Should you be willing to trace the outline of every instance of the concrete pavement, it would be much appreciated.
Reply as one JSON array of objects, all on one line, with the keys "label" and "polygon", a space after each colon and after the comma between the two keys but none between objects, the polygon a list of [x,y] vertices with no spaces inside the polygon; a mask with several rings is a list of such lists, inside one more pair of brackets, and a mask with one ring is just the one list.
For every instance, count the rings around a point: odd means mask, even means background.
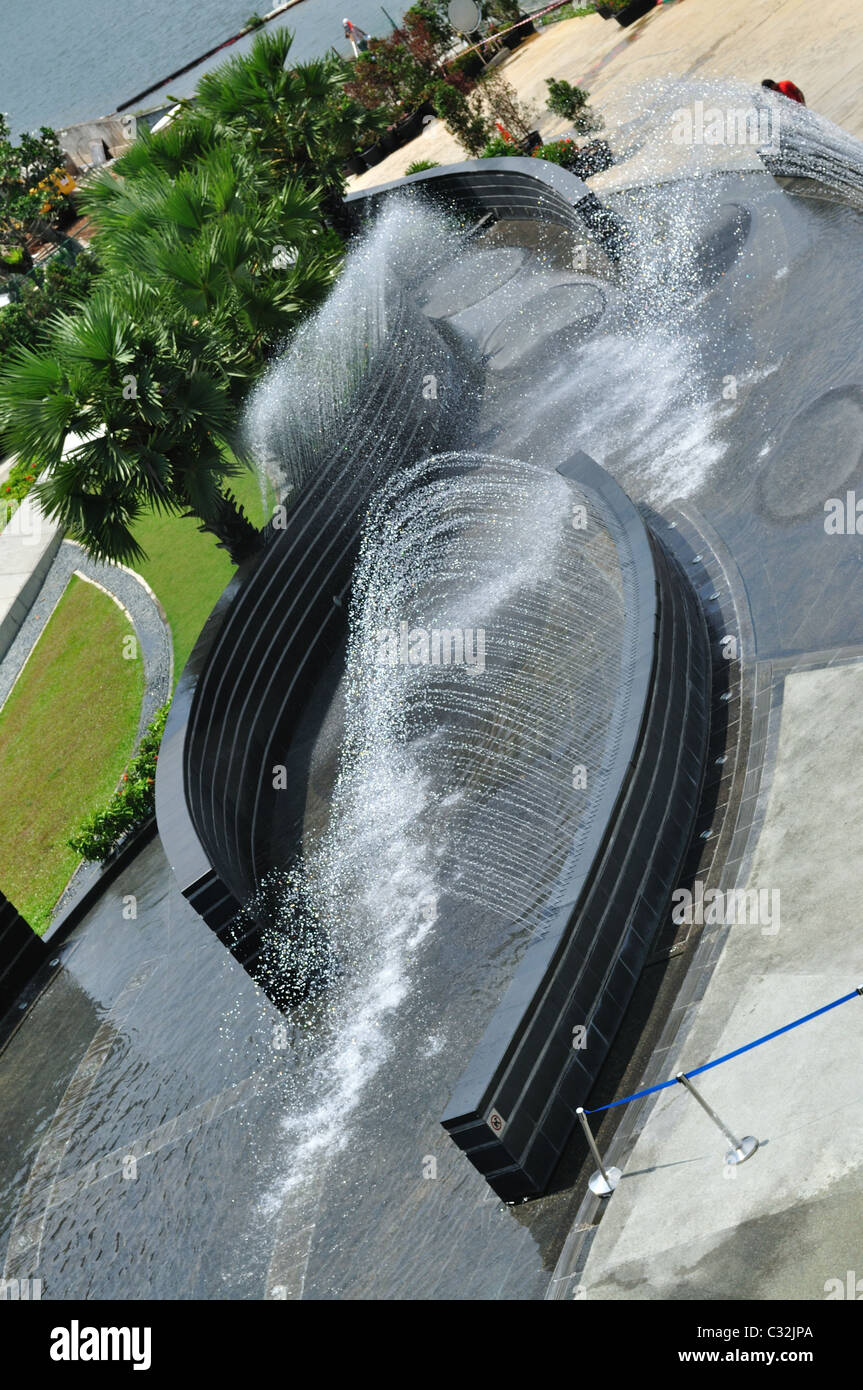
[{"label": "concrete pavement", "polygon": [[[723,1161],[727,1145],[702,1110],[679,1086],[661,1092],[627,1161],[620,1187],[608,1201],[578,1282],[579,1296],[589,1299],[825,1299],[848,1287],[848,1271],[863,1273],[859,1218],[863,1193],[863,1001],[861,997],[705,1074],[695,1083],[736,1135],[755,1134],[762,1147],[745,1165],[730,1169]],[[863,663],[778,675],[771,718],[780,722],[777,756],[771,784],[764,787],[766,814],[746,888],[780,891],[779,923],[734,925],[678,1055],[670,1057],[668,1075],[696,1066],[759,1037],[863,984],[863,936],[857,928],[859,847],[863,838],[863,803],[849,774],[863,754]]]},{"label": "concrete pavement", "polygon": [[[627,30],[594,14],[560,22],[524,42],[501,69],[523,100],[538,111],[537,127],[545,140],[559,137],[570,125],[545,109],[546,77],[564,79],[588,89],[593,108],[603,115],[611,135],[640,116],[643,98],[634,90],[653,79],[674,78],[737,80],[755,86],[765,77],[793,79],[802,89],[809,105],[859,138],[863,138],[863,7],[837,0],[725,0],[680,0],[662,5]],[[467,158],[464,152],[439,121],[432,121],[418,138],[348,184],[351,189],[371,188],[401,176],[411,162],[423,158],[446,164]]]}]

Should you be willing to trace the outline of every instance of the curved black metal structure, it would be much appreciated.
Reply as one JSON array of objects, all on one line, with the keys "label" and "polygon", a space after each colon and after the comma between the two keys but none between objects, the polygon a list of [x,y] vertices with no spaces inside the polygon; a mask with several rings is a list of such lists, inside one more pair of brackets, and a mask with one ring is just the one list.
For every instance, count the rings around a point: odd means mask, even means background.
[{"label": "curved black metal structure", "polygon": [[501,1197],[509,1201],[543,1192],[619,1025],[678,876],[697,813],[708,743],[711,660],[704,619],[694,591],[618,485],[583,452],[558,470],[589,496],[614,540],[624,582],[625,624],[615,733],[603,808],[594,818],[591,839],[567,866],[556,893],[557,907],[547,910],[443,1115],[441,1123]]},{"label": "curved black metal structure", "polygon": [[[359,542],[361,515],[377,485],[398,468],[449,446],[458,436],[472,399],[472,368],[450,341],[401,295],[390,308],[389,334],[381,352],[372,356],[353,401],[333,435],[320,442],[319,469],[291,508],[288,527],[269,526],[262,556],[239,571],[212,614],[180,680],[162,746],[156,788],[160,832],[185,895],[253,975],[260,945],[254,927],[237,941],[227,928],[273,864],[283,863],[303,807],[280,782],[278,771],[311,682],[317,679],[345,633],[346,615],[342,604]],[[430,375],[436,381],[434,394],[423,390]]]},{"label": "curved black metal structure", "polygon": [[47,960],[48,953],[45,945],[9,900],[0,892],[0,1016],[8,1009],[23,986]]},{"label": "curved black metal structure", "polygon": [[577,231],[587,230],[599,241],[612,262],[619,263],[627,245],[627,229],[620,219],[596,197],[582,180],[562,167],[541,159],[517,156],[469,161],[400,178],[367,191],[350,194],[345,200],[346,210],[356,230],[392,193],[412,194],[448,208],[469,220],[489,218],[527,220],[550,223]]},{"label": "curved black metal structure", "polygon": [[[446,1109],[442,1123],[499,1194],[509,1199],[542,1191],[620,1021],[687,849],[699,795],[708,735],[709,652],[698,601],[624,493],[598,465],[581,453],[560,471],[593,500],[615,543],[624,581],[625,618],[619,716],[610,745],[606,790],[589,839],[571,857],[533,936],[511,984]],[[259,925],[239,911],[271,869],[287,864],[300,845],[305,787],[288,788],[278,775],[315,683],[320,681],[346,633],[344,597],[349,586],[365,508],[376,487],[398,467],[468,441],[474,379],[458,345],[401,294],[382,356],[373,360],[338,436],[324,442],[318,468],[301,491],[282,531],[270,526],[261,558],[237,574],[207,624],[178,687],[159,761],[157,804],[160,832],[184,893],[248,971],[272,993]],[[538,161],[506,158],[439,171],[351,200],[356,222],[391,188],[407,185],[467,215],[539,218],[574,228],[584,219],[620,248],[618,224],[595,218],[587,189],[569,173]],[[427,402],[421,384],[431,371],[441,387]],[[587,1047],[573,1049],[572,1028],[587,1027]],[[403,359],[403,342],[414,345],[410,362]]]}]

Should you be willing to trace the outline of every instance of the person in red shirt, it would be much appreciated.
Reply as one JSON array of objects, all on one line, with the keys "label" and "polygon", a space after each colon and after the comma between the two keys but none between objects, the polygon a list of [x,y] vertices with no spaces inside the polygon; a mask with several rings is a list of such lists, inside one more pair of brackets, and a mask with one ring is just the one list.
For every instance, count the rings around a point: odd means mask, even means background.
[{"label": "person in red shirt", "polygon": [[771,79],[764,79],[761,84],[766,89],[776,91],[794,101],[805,106],[806,104],[804,96],[802,92],[794,83],[789,80],[784,80],[778,83]]}]

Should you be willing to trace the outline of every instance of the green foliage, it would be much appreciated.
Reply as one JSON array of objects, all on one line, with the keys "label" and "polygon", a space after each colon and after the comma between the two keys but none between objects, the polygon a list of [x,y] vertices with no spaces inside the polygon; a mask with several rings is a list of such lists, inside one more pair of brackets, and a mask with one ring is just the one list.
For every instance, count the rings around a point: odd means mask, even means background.
[{"label": "green foliage", "polygon": [[50,226],[57,226],[72,208],[71,195],[61,192],[53,181],[55,175],[65,175],[64,158],[55,130],[43,126],[37,134],[22,134],[17,145],[13,142],[5,116],[0,113],[0,238],[10,250],[13,243],[22,244],[28,227],[41,218]]},{"label": "green foliage", "polygon": [[[237,418],[226,371],[218,360],[213,337],[183,315],[159,304],[159,290],[148,286],[122,296],[117,286],[99,289],[80,312],[56,317],[49,351],[40,354],[22,348],[13,353],[0,384],[0,422],[7,441],[33,471],[49,470],[37,490],[42,507],[96,558],[134,563],[142,554],[133,533],[136,520],[148,507],[163,511],[189,510],[205,520],[218,516],[221,482],[238,470],[228,445]],[[82,442],[64,455],[66,435],[77,435]]]},{"label": "green foliage", "polygon": [[477,98],[486,114],[486,118],[491,128],[498,122],[516,139],[524,140],[534,128],[538,112],[519,98],[514,88],[499,69],[494,69],[484,75],[477,87]]},{"label": "green foliage", "polygon": [[346,83],[352,66],[335,54],[291,66],[288,62],[293,39],[290,31],[280,29],[258,33],[249,52],[204,75],[198,84],[194,112],[187,117],[199,126],[188,138],[228,143],[236,154],[245,149],[267,163],[275,180],[302,178],[311,186],[343,192],[342,166],[355,148],[367,117],[362,105],[351,96]]},{"label": "green foliage", "polygon": [[547,142],[533,151],[533,157],[540,158],[557,164],[565,168],[570,167],[578,155],[578,147],[572,139],[567,138],[552,142]]},{"label": "green foliage", "polygon": [[520,146],[497,135],[487,143],[480,153],[480,158],[489,158],[512,157],[520,156],[524,153]]},{"label": "green foliage", "polygon": [[72,262],[58,255],[16,283],[17,299],[0,311],[0,362],[4,361],[15,347],[35,349],[46,344],[52,319],[58,312],[71,309],[85,300],[92,289],[101,269],[94,255],[81,251]]},{"label": "green foliage", "polygon": [[266,20],[256,12],[255,12],[246,19],[244,28],[247,30],[256,29],[262,27],[266,22]]},{"label": "green foliage", "polygon": [[562,79],[547,78],[548,93],[546,103],[549,110],[567,119],[572,119],[587,103],[588,95],[585,90]]},{"label": "green foliage", "polygon": [[439,167],[439,161],[425,160],[421,159],[413,162],[409,165],[405,171],[406,175],[416,174],[434,168]]},{"label": "green foliage", "polygon": [[400,115],[414,110],[430,97],[435,83],[442,78],[441,62],[453,40],[451,28],[439,9],[422,0],[409,8],[403,18],[402,26],[384,38],[371,38],[367,49],[351,65],[346,91],[368,111],[387,111],[391,124]]},{"label": "green foliage", "polygon": [[577,133],[586,134],[603,128],[603,119],[591,110],[588,105],[589,95],[586,91],[563,80],[546,79],[549,90],[546,103],[549,110],[566,119],[571,120]]},{"label": "green foliage", "polygon": [[103,862],[124,836],[144,823],[155,811],[155,781],[158,753],[170,704],[160,708],[144,732],[136,754],[123,775],[121,784],[105,808],[92,814],[83,821],[76,833],[68,838],[67,844],[86,861]]},{"label": "green foliage", "polygon": [[0,486],[0,531],[6,525],[20,504],[32,489],[36,481],[36,475],[28,465],[18,461],[13,466],[7,478]]},{"label": "green foliage", "polygon": [[483,111],[470,103],[463,93],[445,82],[439,80],[433,88],[432,97],[437,115],[443,120],[448,130],[472,157],[479,157],[491,135],[491,125]]},{"label": "green foliage", "polygon": [[[216,142],[200,150],[195,164],[171,174],[156,161],[119,181],[106,174],[94,181],[83,202],[98,222],[99,232],[93,244],[115,287],[123,287],[146,303],[148,287],[158,287],[158,304],[151,305],[155,313],[196,318],[213,338],[227,371],[247,379],[255,374],[268,351],[292,328],[295,317],[319,301],[331,282],[338,259],[323,233],[319,194],[297,177],[278,181],[247,151]],[[298,253],[291,267],[281,264],[277,248]]]},{"label": "green foliage", "polygon": [[572,4],[567,4],[552,12],[535,20],[536,24],[541,28],[558,22],[576,17],[581,17],[597,13],[595,4],[576,6]]},{"label": "green foliage", "polygon": [[13,466],[6,480],[0,487],[0,497],[4,501],[11,501],[20,502],[27,496],[36,480],[36,474],[23,462],[17,461]]},{"label": "green foliage", "polygon": [[[277,346],[327,291],[341,261],[344,246],[333,224],[341,210],[342,162],[355,137],[358,108],[344,96],[344,63],[333,58],[285,68],[292,36],[278,31],[257,36],[250,52],[202,78],[198,101],[160,134],[143,134],[110,172],[95,178],[82,201],[98,228],[93,245],[106,274],[89,301],[76,313],[53,313],[47,340],[21,342],[9,353],[0,382],[0,433],[30,467],[50,474],[39,486],[40,504],[96,557],[135,564],[142,556],[134,525],[146,511],[194,515],[239,564],[260,541],[226,483],[241,467],[232,449],[243,396]],[[70,433],[82,441],[63,457],[64,440]]]},{"label": "green foliage", "polygon": [[514,24],[522,17],[520,9],[519,0],[486,0],[485,8],[489,16],[506,26]]}]

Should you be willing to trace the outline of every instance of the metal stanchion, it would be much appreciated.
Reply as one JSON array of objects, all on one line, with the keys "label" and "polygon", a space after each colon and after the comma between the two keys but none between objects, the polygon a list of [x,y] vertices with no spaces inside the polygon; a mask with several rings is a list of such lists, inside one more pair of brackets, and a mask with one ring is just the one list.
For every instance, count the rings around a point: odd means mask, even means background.
[{"label": "metal stanchion", "polygon": [[615,1167],[606,1168],[603,1163],[589,1126],[583,1108],[579,1107],[576,1113],[580,1121],[589,1146],[598,1166],[598,1171],[592,1175],[589,1181],[589,1187],[596,1196],[608,1197],[615,1189],[621,1179],[621,1171]]},{"label": "metal stanchion", "polygon": [[733,1134],[702,1097],[687,1076],[683,1072],[676,1075],[677,1082],[681,1083],[694,1097],[714,1122],[733,1147],[726,1155],[725,1160],[727,1164],[739,1164],[745,1162],[758,1148],[758,1140],[752,1136],[745,1136],[742,1141],[738,1141]]}]

